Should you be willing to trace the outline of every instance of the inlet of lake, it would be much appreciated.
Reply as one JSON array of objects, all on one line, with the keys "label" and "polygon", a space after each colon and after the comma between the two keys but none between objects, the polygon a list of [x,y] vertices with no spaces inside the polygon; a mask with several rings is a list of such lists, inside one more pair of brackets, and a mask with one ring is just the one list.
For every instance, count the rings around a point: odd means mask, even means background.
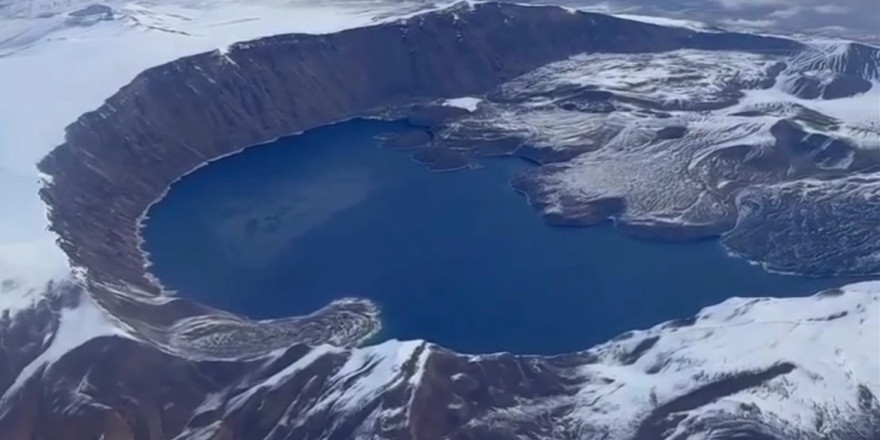
[{"label": "inlet of lake", "polygon": [[716,240],[674,244],[631,239],[609,225],[586,228],[550,227],[508,183],[515,174],[533,165],[517,157],[482,159],[476,168],[452,172],[431,172],[411,159],[410,153],[382,148],[376,135],[413,129],[402,122],[353,120],[291,136],[214,162],[177,181],[164,199],[151,208],[143,232],[153,271],[166,287],[187,298],[254,318],[278,317],[309,313],[341,297],[370,297],[382,308],[383,328],[380,339],[426,339],[463,352],[559,353],[587,348],[623,332],[693,315],[700,309],[734,296],[801,296],[843,284],[845,280],[777,275],[728,255]]}]

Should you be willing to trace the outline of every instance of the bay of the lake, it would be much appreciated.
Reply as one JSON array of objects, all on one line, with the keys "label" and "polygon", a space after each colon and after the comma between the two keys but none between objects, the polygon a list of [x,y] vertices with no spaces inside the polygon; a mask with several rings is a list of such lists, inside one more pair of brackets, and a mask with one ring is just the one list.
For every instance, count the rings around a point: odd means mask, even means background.
[{"label": "bay of the lake", "polygon": [[587,228],[548,227],[509,184],[511,177],[532,165],[518,158],[483,159],[477,168],[453,172],[430,172],[410,158],[410,153],[382,148],[376,135],[414,130],[402,122],[353,120],[295,135],[213,162],[175,183],[165,198],[151,208],[143,232],[153,271],[166,286],[184,297],[255,318],[279,317],[312,312],[335,298],[356,296],[373,299],[382,308],[384,328],[379,338],[425,339],[465,352],[559,353],[587,348],[627,330],[650,327],[663,321],[690,316],[702,308],[735,296],[800,296],[842,284],[845,280],[807,278],[766,273],[762,268],[728,256],[718,242],[711,240],[674,244],[629,239],[610,225]]}]

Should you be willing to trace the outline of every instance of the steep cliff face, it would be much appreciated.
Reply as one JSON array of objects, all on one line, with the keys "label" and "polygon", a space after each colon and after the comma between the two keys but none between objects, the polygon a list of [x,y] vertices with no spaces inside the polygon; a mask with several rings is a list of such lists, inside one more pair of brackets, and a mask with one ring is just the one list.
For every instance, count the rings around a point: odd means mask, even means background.
[{"label": "steep cliff face", "polygon": [[200,54],[148,70],[108,100],[104,106],[82,117],[68,128],[67,142],[42,161],[39,168],[53,179],[41,193],[51,210],[52,229],[60,235],[62,246],[76,266],[89,268],[89,275],[99,282],[126,283],[153,295],[159,291],[144,274],[144,258],[138,250],[137,221],[151,202],[157,199],[175,179],[207,161],[286,134],[420,100],[485,93],[498,84],[543,65],[582,52],[652,52],[691,48],[787,51],[800,46],[788,40],[718,33],[703,34],[684,29],[663,27],[556,8],[538,8],[496,4],[481,4],[423,15],[399,23],[352,30],[326,36],[286,35],[238,44],[225,51]]},{"label": "steep cliff face", "polygon": [[[202,360],[167,352],[114,323],[77,286],[66,286],[49,294],[42,308],[57,317],[34,350],[15,351],[3,344],[4,358],[17,360],[9,375],[16,381],[0,384],[0,438],[7,440],[59,439],[80,440],[203,440],[351,439],[356,440],[593,440],[699,440],[875,440],[880,437],[879,361],[871,352],[880,343],[876,329],[880,319],[880,283],[856,285],[799,299],[733,299],[706,309],[691,318],[664,323],[650,329],[630,332],[586,351],[551,357],[507,355],[462,355],[422,341],[391,341],[365,348],[297,344],[248,360]],[[836,347],[829,356],[815,356],[826,347]],[[13,327],[26,326],[32,317],[24,317]],[[0,341],[10,342],[0,328]]]},{"label": "steep cliff face", "polygon": [[[649,54],[683,49],[788,54],[804,49],[800,43],[776,38],[665,27],[561,9],[488,4],[458,6],[395,23],[324,35],[285,35],[237,44],[224,51],[199,54],[145,71],[101,106],[68,126],[66,141],[39,164],[49,178],[41,194],[50,209],[52,227],[74,266],[85,273],[81,285],[54,287],[34,309],[0,320],[0,439],[211,439],[215,440],[308,439],[482,440],[493,439],[802,439],[871,440],[880,437],[876,358],[865,357],[877,343],[878,285],[856,287],[798,300],[732,300],[691,318],[627,334],[591,350],[553,357],[457,354],[428,343],[391,341],[374,347],[354,348],[379,329],[378,309],[367,301],[345,299],[307,316],[258,322],[167,295],[150,277],[139,247],[138,226],[145,211],[176,179],[208,161],[289,134],[347,118],[398,111],[429,122],[449,116],[448,109],[400,110],[414,103],[495,92],[500,106],[505,95],[497,87],[540,67],[582,53]],[[622,105],[646,105],[654,115],[680,108],[681,102],[654,103],[618,90],[611,92],[565,87],[550,90],[574,110],[600,114]],[[739,97],[711,82],[697,109],[714,109]],[[606,216],[581,199],[557,214],[566,220]],[[671,142],[689,136],[691,126],[655,126],[658,139]],[[511,136],[480,144],[489,153],[509,148]],[[565,149],[532,151],[555,160],[574,157]],[[852,93],[829,82],[824,90]],[[811,352],[820,346],[835,362]],[[599,206],[617,213],[622,203]],[[646,82],[645,96],[657,92]],[[529,97],[507,96],[512,103]]]},{"label": "steep cliff face", "polygon": [[332,305],[307,318],[254,322],[181,299],[168,299],[148,273],[138,234],[140,220],[151,203],[160,198],[173,181],[206,162],[285,135],[351,117],[374,114],[424,101],[485,93],[497,85],[551,62],[582,52],[643,53],[687,48],[792,52],[801,46],[788,40],[740,34],[703,33],[566,10],[490,3],[475,5],[461,5],[398,22],[325,35],[284,35],[236,44],[226,50],[186,57],[145,71],[96,110],[86,114],[67,128],[66,141],[38,164],[49,179],[40,194],[49,207],[51,227],[60,237],[59,243],[75,267],[83,269],[89,288],[102,306],[158,344],[201,356],[224,357],[223,341],[234,340],[237,351],[253,349],[255,355],[297,342],[357,344],[376,332],[380,325],[376,308],[364,300]]}]

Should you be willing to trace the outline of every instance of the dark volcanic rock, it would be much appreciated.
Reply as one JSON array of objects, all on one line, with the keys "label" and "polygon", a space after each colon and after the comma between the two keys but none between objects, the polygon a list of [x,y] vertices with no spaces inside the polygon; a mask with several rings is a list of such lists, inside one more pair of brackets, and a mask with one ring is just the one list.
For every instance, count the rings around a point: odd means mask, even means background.
[{"label": "dark volcanic rock", "polygon": [[692,224],[684,225],[672,223],[664,223],[657,221],[646,223],[621,223],[616,226],[624,233],[634,238],[656,240],[670,242],[683,242],[718,237],[733,227],[736,221],[735,213],[730,212],[730,214],[713,223],[707,224]]},{"label": "dark volcanic rock", "polygon": [[556,103],[560,108],[570,111],[579,111],[593,113],[609,113],[615,110],[616,108],[613,102],[615,95],[607,91],[586,89],[588,90],[582,90],[572,95],[557,100]]},{"label": "dark volcanic rock", "polygon": [[[185,300],[168,298],[147,274],[137,232],[142,214],[174,180],[211,159],[291,133],[358,116],[387,114],[422,103],[409,113],[411,123],[434,127],[464,113],[425,104],[445,98],[485,95],[502,83],[545,64],[584,52],[656,52],[685,48],[779,53],[801,49],[800,44],[784,39],[725,33],[702,33],[565,10],[490,3],[425,14],[404,21],[325,35],[282,35],[234,45],[227,51],[197,54],[145,71],[96,110],[86,114],[67,128],[66,141],[38,165],[52,179],[40,193],[49,206],[52,225],[73,265],[86,270],[88,292],[119,332],[78,341],[59,337],[60,317],[86,299],[75,287],[14,318],[0,317],[0,439],[7,440],[203,440],[316,440],[320,439],[429,440],[610,439],[611,425],[594,422],[593,415],[610,414],[602,401],[627,385],[609,372],[628,367],[623,376],[639,373],[640,363],[651,355],[647,373],[652,379],[676,364],[667,354],[653,351],[670,340],[656,336],[621,338],[606,356],[593,351],[550,357],[457,354],[424,342],[386,344],[352,349],[377,330],[377,311],[371,303],[353,300],[335,303],[312,315],[257,323]],[[796,367],[788,361],[764,369],[708,378],[695,370],[682,391],[660,402],[652,390],[647,405],[624,421],[640,440],[655,439],[678,428],[704,438],[716,427],[732,420],[729,414],[712,421],[699,414],[691,425],[681,414],[794,373]],[[736,159],[743,165],[730,171],[730,178],[756,181],[784,171],[795,145],[803,156],[837,164],[844,152],[841,146],[804,136],[795,125],[778,127],[779,144],[766,152],[736,146],[709,159]],[[530,154],[517,138],[500,138],[420,149],[417,158],[440,170],[465,166],[473,155]],[[558,201],[565,215],[549,213],[549,223],[586,226],[618,215],[626,209],[624,198],[610,196],[587,201],[572,196]],[[558,97],[582,111],[604,111],[612,97],[600,91],[579,89]],[[858,395],[866,422],[853,426],[876,428],[877,396],[870,389]],[[765,435],[764,426],[779,426],[773,420],[757,428],[740,425],[746,438],[810,439],[818,437]],[[526,178],[512,182],[521,192],[541,192]],[[396,140],[401,146],[414,146],[427,138],[415,134]],[[541,162],[571,159],[542,151]],[[641,389],[630,390],[634,404],[644,403]],[[871,440],[867,437],[839,435],[834,440]],[[775,253],[772,239],[757,251]],[[731,235],[730,245],[755,238]],[[696,320],[669,327],[682,331]],[[754,204],[772,208],[772,203],[756,198]],[[582,154],[577,148],[558,154]]]},{"label": "dark volcanic rock", "polygon": [[821,79],[809,76],[799,76],[792,81],[788,90],[795,96],[805,99],[815,99],[821,96],[823,92],[823,87]]},{"label": "dark volcanic rock", "polygon": [[569,146],[563,149],[542,148],[538,148],[532,145],[524,144],[515,149],[516,155],[524,158],[539,164],[550,164],[560,162],[565,162],[572,159],[585,152],[596,150],[599,147],[595,145],[586,145],[574,147]]},{"label": "dark volcanic rock", "polygon": [[290,133],[417,100],[482,94],[504,81],[555,60],[586,51],[619,52],[649,52],[688,48],[726,50],[796,50],[801,46],[788,40],[737,34],[703,34],[684,29],[659,27],[598,14],[574,13],[558,8],[538,8],[488,3],[423,15],[398,23],[351,30],[329,35],[284,35],[233,45],[226,53],[212,52],[189,57],[145,71],[97,110],[84,115],[67,129],[66,142],[40,163],[40,169],[54,179],[40,193],[51,209],[52,229],[60,235],[62,247],[76,266],[89,268],[90,277],[99,282],[124,282],[152,295],[159,290],[144,274],[144,259],[138,248],[137,219],[173,180],[207,160]]},{"label": "dark volcanic rock", "polygon": [[75,26],[90,26],[102,21],[114,20],[115,16],[113,9],[107,5],[97,4],[93,4],[86,7],[68,13],[64,23]]},{"label": "dark volcanic rock", "polygon": [[660,338],[659,336],[647,337],[641,341],[629,352],[623,355],[620,360],[623,365],[631,365],[656,344]]},{"label": "dark volcanic rock", "polygon": [[808,75],[801,75],[792,80],[789,86],[789,91],[797,97],[805,99],[835,99],[853,96],[862,93],[869,91],[873,84],[868,80],[858,76],[837,74],[828,80]]},{"label": "dark volcanic rock", "polygon": [[659,406],[651,412],[651,414],[642,421],[635,435],[633,440],[648,440],[664,438],[666,433],[675,428],[681,420],[672,415],[701,406],[716,400],[721,396],[730,395],[743,390],[754,387],[780,376],[787,374],[794,370],[795,366],[789,363],[782,363],[768,368],[762,371],[740,373],[721,379]]},{"label": "dark volcanic rock", "polygon": [[[423,440],[550,439],[665,440],[697,438],[803,440],[875,440],[880,428],[880,403],[873,385],[856,382],[850,369],[824,382],[814,369],[826,360],[797,355],[797,362],[762,358],[782,343],[784,352],[822,336],[812,328],[826,324],[821,309],[808,304],[806,315],[797,305],[802,302],[830,301],[832,310],[848,304],[831,322],[876,319],[864,308],[877,306],[880,296],[865,300],[851,292],[792,300],[792,320],[762,348],[762,354],[741,364],[730,358],[713,365],[719,342],[704,332],[728,332],[727,338],[755,329],[738,321],[763,300],[739,300],[730,308],[721,307],[685,320],[627,334],[588,351],[549,357],[506,354],[464,355],[424,342],[387,342],[372,347],[348,348],[295,344],[254,359],[202,360],[170,352],[111,323],[77,285],[54,286],[33,314],[18,314],[13,325],[0,325],[0,350],[7,367],[0,377],[17,379],[0,383],[0,437],[4,440],[273,440],[282,439]],[[821,402],[808,391],[829,382],[848,389],[853,408],[815,408],[815,427],[777,419],[779,413],[760,409],[754,402],[796,393],[795,402]],[[8,337],[18,328],[29,334],[28,341],[43,341],[38,349]],[[765,309],[754,316],[766,325]],[[684,344],[682,353],[668,351],[677,344]],[[49,323],[47,328],[34,327],[35,322]],[[838,351],[840,361],[853,359]],[[61,317],[62,325],[46,316]],[[762,324],[760,331],[775,332]],[[805,380],[807,391],[797,389]]]},{"label": "dark volcanic rock", "polygon": [[687,131],[687,128],[683,126],[667,126],[669,127],[664,127],[657,131],[656,135],[657,139],[667,140],[670,139],[676,139],[684,137]]},{"label": "dark volcanic rock", "polygon": [[825,87],[822,94],[822,99],[834,99],[852,96],[869,91],[872,87],[872,83],[865,79],[857,76],[845,75],[839,75],[832,79]]},{"label": "dark volcanic rock", "polygon": [[72,287],[66,283],[60,284],[53,284],[47,286],[47,291],[54,292],[32,307],[12,316],[7,313],[0,314],[0,390],[4,390],[10,387],[18,373],[28,364],[35,360],[45,348],[47,341],[45,335],[52,335],[57,331],[59,323],[57,311],[63,304],[76,298],[71,297],[69,292]]}]

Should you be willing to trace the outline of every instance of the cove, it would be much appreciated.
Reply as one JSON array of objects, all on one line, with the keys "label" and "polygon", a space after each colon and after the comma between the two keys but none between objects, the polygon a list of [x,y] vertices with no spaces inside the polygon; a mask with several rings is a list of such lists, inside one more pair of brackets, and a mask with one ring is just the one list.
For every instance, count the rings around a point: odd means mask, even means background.
[{"label": "cove", "polygon": [[730,256],[712,239],[679,245],[631,239],[608,225],[589,228],[548,227],[509,184],[511,177],[532,164],[517,158],[484,159],[477,168],[454,172],[430,172],[410,158],[410,153],[381,148],[378,135],[413,131],[406,123],[358,119],[308,131],[222,159],[192,173],[173,185],[165,198],[151,208],[142,232],[155,276],[181,296],[257,319],[309,313],[335,299],[353,296],[370,298],[381,306],[384,326],[379,338],[426,339],[463,352],[511,351],[521,353],[554,354],[587,348],[629,330],[648,327],[667,320],[685,317],[732,296],[800,296],[841,285],[848,280],[808,278],[774,274]]}]

